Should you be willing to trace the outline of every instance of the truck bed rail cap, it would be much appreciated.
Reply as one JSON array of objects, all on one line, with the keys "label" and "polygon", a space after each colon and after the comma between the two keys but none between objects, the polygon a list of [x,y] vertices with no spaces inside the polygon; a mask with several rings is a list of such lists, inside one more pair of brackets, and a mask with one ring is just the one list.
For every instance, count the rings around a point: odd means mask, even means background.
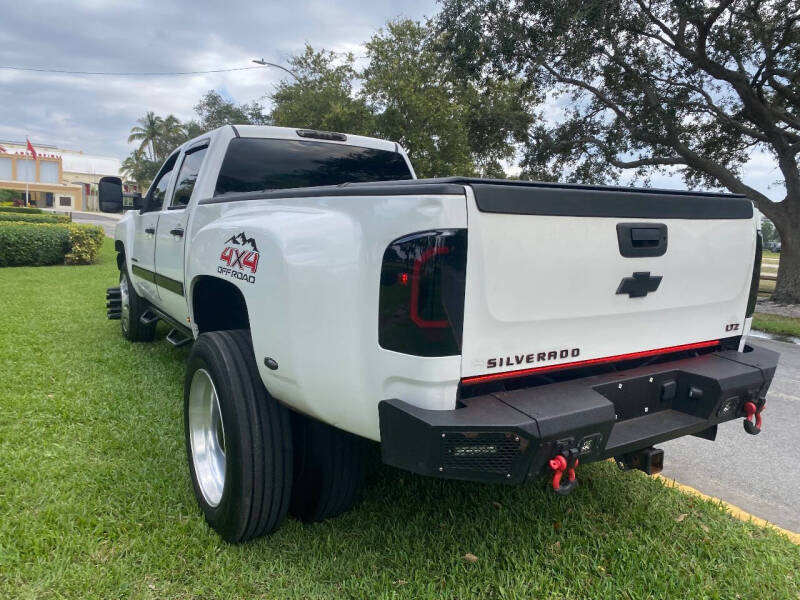
[{"label": "truck bed rail cap", "polygon": [[200,200],[199,204],[203,205],[252,200],[317,197],[372,196],[424,195],[465,195],[464,185],[445,183],[423,182],[418,184],[416,180],[409,180],[406,185],[395,185],[401,182],[390,182],[347,184],[335,186],[325,186],[233,193],[208,198]]},{"label": "truck bed rail cap", "polygon": [[[468,185],[473,189],[480,212],[528,215],[598,217],[680,219],[750,219],[753,215],[753,202],[743,195],[714,192],[702,192],[672,189],[658,189],[512,180],[449,177],[437,179],[418,180],[414,183],[442,183]],[[402,185],[407,182],[392,182],[392,185]]]}]

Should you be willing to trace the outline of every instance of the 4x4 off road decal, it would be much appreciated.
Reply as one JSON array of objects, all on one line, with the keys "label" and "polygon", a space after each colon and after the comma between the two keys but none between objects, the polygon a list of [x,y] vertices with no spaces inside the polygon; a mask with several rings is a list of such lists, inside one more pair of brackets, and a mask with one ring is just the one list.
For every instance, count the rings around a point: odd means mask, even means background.
[{"label": "4x4 off road decal", "polygon": [[218,273],[233,278],[251,283],[255,283],[255,273],[257,272],[259,256],[258,248],[254,239],[241,232],[225,241],[225,246],[220,255],[220,261],[227,266],[217,266]]}]

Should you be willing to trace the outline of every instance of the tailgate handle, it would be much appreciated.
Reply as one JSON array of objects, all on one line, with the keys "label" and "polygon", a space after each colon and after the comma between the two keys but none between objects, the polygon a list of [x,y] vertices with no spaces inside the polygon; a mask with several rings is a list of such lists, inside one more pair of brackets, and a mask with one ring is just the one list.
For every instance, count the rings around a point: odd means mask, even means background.
[{"label": "tailgate handle", "polygon": [[666,253],[668,237],[666,224],[656,223],[618,223],[616,227],[620,253],[625,257],[650,257],[661,256]]},{"label": "tailgate handle", "polygon": [[659,244],[661,237],[661,231],[657,228],[631,228],[631,238],[634,247],[639,247],[654,246]]}]

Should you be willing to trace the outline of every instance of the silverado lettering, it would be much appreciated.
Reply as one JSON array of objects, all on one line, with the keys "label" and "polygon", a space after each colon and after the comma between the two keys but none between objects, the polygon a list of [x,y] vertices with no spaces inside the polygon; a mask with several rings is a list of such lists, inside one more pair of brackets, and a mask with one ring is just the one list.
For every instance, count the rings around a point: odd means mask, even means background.
[{"label": "silverado lettering", "polygon": [[552,360],[578,357],[580,354],[580,348],[574,348],[570,349],[553,350],[545,352],[532,353],[486,359],[486,369],[492,369],[500,367],[505,367],[551,361]]}]

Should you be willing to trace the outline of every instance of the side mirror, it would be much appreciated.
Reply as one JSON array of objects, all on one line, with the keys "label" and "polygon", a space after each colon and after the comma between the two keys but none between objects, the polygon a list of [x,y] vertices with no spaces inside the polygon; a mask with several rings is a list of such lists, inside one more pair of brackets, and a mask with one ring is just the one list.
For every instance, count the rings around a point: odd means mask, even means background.
[{"label": "side mirror", "polygon": [[109,212],[118,213],[124,210],[137,210],[143,208],[143,201],[140,193],[123,193],[121,179],[117,177],[104,177],[99,180],[98,189],[99,203],[101,212]]},{"label": "side mirror", "polygon": [[138,210],[144,208],[144,202],[140,193],[138,191],[133,193],[123,193],[123,210]]},{"label": "side mirror", "polygon": [[118,213],[123,211],[122,183],[120,178],[116,177],[104,177],[99,180],[98,189],[99,205],[102,212]]}]

